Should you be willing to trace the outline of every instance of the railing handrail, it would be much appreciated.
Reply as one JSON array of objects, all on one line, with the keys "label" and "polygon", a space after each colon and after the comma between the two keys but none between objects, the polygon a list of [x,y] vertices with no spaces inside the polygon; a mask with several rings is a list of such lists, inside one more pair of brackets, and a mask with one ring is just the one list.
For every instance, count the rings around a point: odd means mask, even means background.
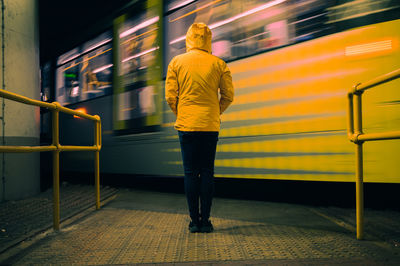
[{"label": "railing handrail", "polygon": [[[368,141],[395,139],[400,139],[400,131],[394,131],[374,133],[369,133],[367,134],[363,133],[362,120],[362,95],[365,90],[369,89],[393,80],[400,78],[400,69],[398,69],[375,78],[363,83],[356,84],[348,93],[348,127],[347,131],[349,140],[356,144],[356,209],[357,239],[363,239],[363,214],[364,210],[363,187],[363,142]],[[355,103],[353,100],[355,95]],[[354,104],[356,108],[352,108]]]},{"label": "railing handrail", "polygon": [[[52,110],[52,145],[44,146],[0,146],[0,152],[36,152],[53,151],[53,227],[55,230],[59,230],[60,217],[59,202],[59,153],[62,151],[95,151],[95,185],[96,209],[100,208],[99,161],[99,152],[101,149],[101,118],[97,115],[91,115],[61,106],[61,104],[57,102],[50,103],[32,99],[24,96],[1,89],[0,90],[0,97],[26,104],[46,108]],[[95,123],[94,138],[94,142],[93,146],[82,146],[60,145],[59,140],[59,112],[65,113],[94,121]]]},{"label": "railing handrail", "polygon": [[400,77],[400,69],[398,69],[393,71],[382,75],[372,79],[366,82],[360,83],[354,86],[353,89],[352,91],[351,89],[351,93],[355,94],[358,92],[362,92],[366,90],[376,86],[390,81],[396,79]]},{"label": "railing handrail", "polygon": [[[354,120],[353,97],[355,95],[361,95],[366,90],[399,78],[400,78],[400,68],[393,71],[379,76],[368,81],[354,85],[352,89],[348,93],[348,127],[347,129],[348,133],[348,137],[352,142],[356,143],[360,141],[369,141],[395,139],[400,135],[400,131],[395,131],[375,133],[363,133],[361,126],[358,131],[354,132]],[[361,115],[358,120],[361,124]],[[359,104],[361,110],[361,101]]]},{"label": "railing handrail", "polygon": [[92,115],[87,114],[68,108],[61,106],[58,102],[54,102],[50,103],[42,101],[31,99],[27,97],[14,93],[1,89],[0,90],[0,97],[6,98],[11,100],[30,105],[32,105],[45,108],[52,110],[56,110],[57,109],[62,112],[69,114],[74,115],[91,120],[96,121],[100,121],[100,117],[96,115],[92,116]]}]

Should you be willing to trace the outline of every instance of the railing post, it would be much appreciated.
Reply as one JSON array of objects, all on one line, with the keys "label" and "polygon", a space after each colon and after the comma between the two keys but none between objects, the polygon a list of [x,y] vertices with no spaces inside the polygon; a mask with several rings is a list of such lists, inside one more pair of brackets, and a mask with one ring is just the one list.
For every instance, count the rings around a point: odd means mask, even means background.
[{"label": "railing post", "polygon": [[59,168],[59,157],[60,153],[59,146],[59,112],[58,108],[59,104],[55,103],[57,108],[54,110],[52,110],[52,129],[53,145],[57,148],[53,152],[53,230],[60,230],[60,203]]},{"label": "railing post", "polygon": [[364,209],[364,203],[363,180],[363,142],[358,140],[357,138],[359,135],[363,134],[362,129],[362,92],[356,92],[355,95],[356,99],[355,100],[355,128],[356,142],[355,140],[356,148],[356,213],[357,235],[357,239],[363,239],[363,231]]},{"label": "railing post", "polygon": [[94,139],[95,137],[94,142],[97,148],[95,152],[95,159],[94,157],[95,163],[95,171],[94,169],[95,177],[95,188],[96,206],[96,210],[100,209],[100,175],[99,162],[99,158],[101,134],[101,126],[100,117],[96,115],[96,117],[99,119],[95,122]]},{"label": "railing post", "polygon": [[347,122],[348,124],[347,133],[349,140],[352,140],[354,132],[354,119],[353,102],[353,93],[351,92],[347,94],[348,98],[348,117]]},{"label": "railing post", "polygon": [[[373,140],[400,139],[400,131],[386,132],[385,133],[365,134],[362,131],[362,93],[368,89],[395,79],[400,78],[400,69],[399,69],[375,78],[362,84],[360,83],[354,86],[352,90],[348,92],[348,130],[347,134],[349,139],[356,144],[356,212],[357,238],[359,240],[363,239],[364,201],[363,180],[363,142]],[[353,111],[353,101],[355,106]],[[353,100],[353,96],[355,96],[355,101]]]},{"label": "railing post", "polygon": [[356,210],[357,232],[357,239],[362,240],[363,238],[363,231],[364,209],[364,203],[363,180],[363,150],[362,143],[356,143],[356,161],[357,159],[356,166]]}]

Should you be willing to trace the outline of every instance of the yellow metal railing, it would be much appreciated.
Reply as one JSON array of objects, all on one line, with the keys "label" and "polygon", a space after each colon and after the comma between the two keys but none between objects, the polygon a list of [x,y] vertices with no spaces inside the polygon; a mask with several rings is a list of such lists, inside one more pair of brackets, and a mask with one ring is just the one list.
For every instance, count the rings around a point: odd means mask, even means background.
[{"label": "yellow metal railing", "polygon": [[[53,151],[53,226],[54,230],[59,230],[60,226],[60,210],[59,203],[60,205],[59,176],[59,155],[61,151],[95,151],[95,187],[96,209],[100,209],[100,191],[99,168],[99,154],[101,147],[101,118],[97,115],[94,116],[83,113],[62,106],[57,102],[49,103],[32,99],[7,91],[0,89],[0,97],[30,105],[42,107],[46,108],[52,111],[52,145],[46,146],[0,146],[0,152],[36,152]],[[77,116],[91,120],[95,122],[94,135],[94,146],[64,146],[59,143],[59,112],[61,112]]]},{"label": "yellow metal railing", "polygon": [[[356,213],[357,235],[357,239],[363,239],[363,225],[364,207],[363,184],[363,142],[366,141],[385,140],[392,139],[400,139],[400,131],[385,132],[379,133],[372,133],[364,134],[362,128],[362,93],[366,90],[376,86],[390,81],[395,79],[400,78],[400,69],[375,78],[367,82],[355,85],[348,93],[348,138],[356,144]],[[353,99],[355,96],[355,102]]]}]

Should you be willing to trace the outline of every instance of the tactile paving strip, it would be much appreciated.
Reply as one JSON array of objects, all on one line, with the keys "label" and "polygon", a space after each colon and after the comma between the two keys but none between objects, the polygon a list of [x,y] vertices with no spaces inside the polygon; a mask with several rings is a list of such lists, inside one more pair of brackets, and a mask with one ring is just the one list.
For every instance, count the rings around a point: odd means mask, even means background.
[{"label": "tactile paving strip", "polygon": [[189,222],[187,215],[154,211],[104,208],[77,224],[66,228],[43,239],[9,263],[14,264],[77,264],[81,265],[94,264],[124,264],[141,263],[221,261],[260,260],[280,259],[285,260],[342,258],[386,258],[395,256],[392,249],[376,244],[371,241],[357,241],[352,233],[345,233],[341,230],[328,230],[324,228],[312,228],[228,219],[216,218],[211,219],[216,230],[212,233],[189,233],[187,227]]},{"label": "tactile paving strip", "polygon": [[[0,203],[0,253],[12,246],[48,228],[51,228],[53,224],[53,193],[52,188],[38,195],[26,199],[15,201],[8,201]],[[79,185],[71,185],[63,184],[60,188],[60,218],[63,220],[76,214],[87,208],[95,205],[95,191],[93,186]],[[101,201],[117,193],[117,189],[108,187],[101,187]]]}]

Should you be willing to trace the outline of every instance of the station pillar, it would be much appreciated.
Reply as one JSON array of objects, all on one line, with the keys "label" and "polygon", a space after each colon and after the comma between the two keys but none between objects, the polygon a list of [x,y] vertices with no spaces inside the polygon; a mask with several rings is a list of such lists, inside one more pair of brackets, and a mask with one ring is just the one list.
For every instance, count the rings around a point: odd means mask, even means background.
[{"label": "station pillar", "polygon": [[[34,99],[40,100],[40,78],[39,55],[38,0],[1,0],[0,24],[1,29],[0,50],[0,85],[2,89]],[[40,153],[0,153],[0,201],[22,199],[40,193]],[[31,106],[0,98],[0,145],[22,145],[35,146],[40,144],[40,111],[38,107]]]}]

